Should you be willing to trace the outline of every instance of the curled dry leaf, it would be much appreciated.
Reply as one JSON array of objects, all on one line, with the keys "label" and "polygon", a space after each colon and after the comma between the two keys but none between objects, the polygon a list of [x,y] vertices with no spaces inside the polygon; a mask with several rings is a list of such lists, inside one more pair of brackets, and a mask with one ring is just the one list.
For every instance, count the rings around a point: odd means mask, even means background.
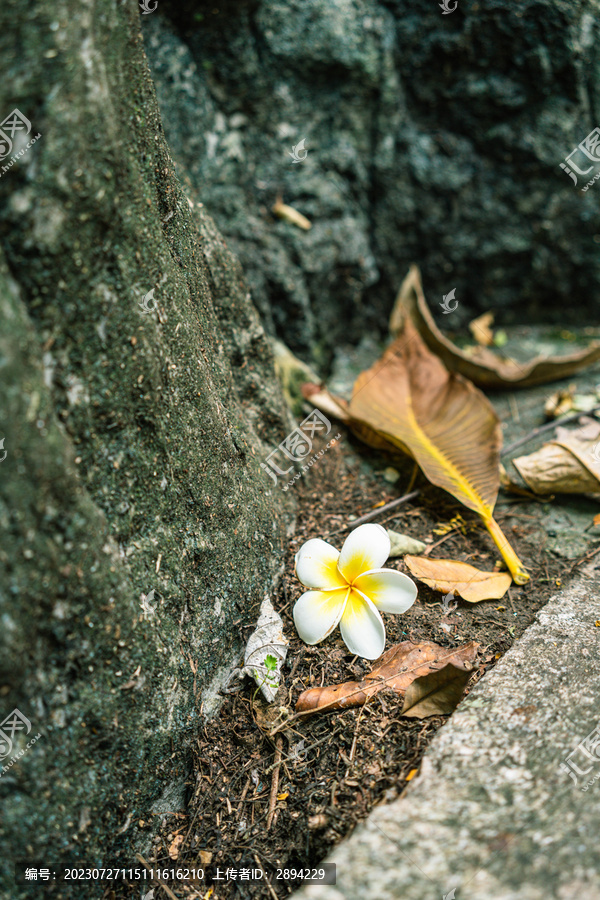
[{"label": "curled dry leaf", "polygon": [[405,556],[404,560],[412,575],[433,589],[446,595],[451,592],[472,603],[493,599],[501,599],[511,585],[511,576],[507,573],[482,571],[466,563],[447,559],[433,559],[425,557]]},{"label": "curled dry leaf", "polygon": [[394,445],[413,457],[429,480],[450,493],[468,508],[478,513],[503,556],[514,579],[519,585],[530,579],[514,550],[493,517],[493,509],[499,489],[499,470],[501,435],[499,420],[489,401],[475,386],[459,375],[448,372],[439,358],[429,351],[408,317],[402,331],[377,363],[357,378],[349,408],[353,431],[371,446]]},{"label": "curled dry leaf", "polygon": [[530,489],[536,493],[544,495],[554,493],[600,493],[600,423],[591,419],[584,427],[573,431],[558,427],[556,440],[544,444],[537,452],[513,460],[513,464]]},{"label": "curled dry leaf", "polygon": [[381,690],[390,689],[405,698],[401,715],[417,717],[451,713],[460,700],[475,660],[478,644],[471,642],[455,649],[443,648],[432,642],[422,642],[417,644],[407,641],[390,647],[370,673],[361,681],[310,689],[301,693],[296,705],[296,712],[315,712],[347,708],[362,705]]},{"label": "curled dry leaf", "polygon": [[429,349],[442,359],[449,370],[459,372],[479,386],[490,389],[522,388],[546,383],[568,377],[588,365],[600,359],[600,343],[594,341],[585,349],[560,357],[539,356],[525,363],[499,356],[487,347],[476,347],[467,352],[460,349],[438,329],[424,296],[419,269],[412,266],[400,289],[390,320],[390,330],[393,336],[401,331],[407,318],[411,319]]},{"label": "curled dry leaf", "polygon": [[[243,673],[248,675],[254,679],[265,699],[270,703],[274,702],[280,683],[282,666],[286,659],[289,642],[283,632],[283,623],[281,617],[274,609],[268,596],[262,602],[256,629],[251,635],[245,648]],[[269,669],[265,663],[268,655],[276,658],[276,665],[274,669]]]}]

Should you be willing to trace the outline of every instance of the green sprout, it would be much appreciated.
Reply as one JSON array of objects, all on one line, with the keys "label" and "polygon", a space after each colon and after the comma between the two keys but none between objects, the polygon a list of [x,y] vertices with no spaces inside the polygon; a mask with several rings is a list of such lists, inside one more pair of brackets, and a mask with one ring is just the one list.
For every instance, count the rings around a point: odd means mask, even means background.
[{"label": "green sprout", "polygon": [[261,687],[268,681],[272,683],[276,683],[277,658],[270,654],[268,654],[263,661],[263,665],[267,671],[262,680],[255,690],[252,700],[253,703],[257,694]]},{"label": "green sprout", "polygon": [[269,654],[265,657],[264,664],[267,670],[266,678],[272,680],[276,677],[274,673],[275,673],[277,666],[277,658]]}]

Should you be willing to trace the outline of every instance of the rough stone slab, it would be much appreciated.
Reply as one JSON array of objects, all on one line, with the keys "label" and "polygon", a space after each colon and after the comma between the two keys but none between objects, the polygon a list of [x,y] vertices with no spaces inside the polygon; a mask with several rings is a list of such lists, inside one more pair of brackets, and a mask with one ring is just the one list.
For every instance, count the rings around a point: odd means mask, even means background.
[{"label": "rough stone slab", "polygon": [[[573,586],[556,594],[537,615],[536,621],[488,675],[483,678],[435,738],[423,760],[421,772],[398,801],[377,807],[353,835],[327,858],[337,864],[337,886],[310,886],[297,894],[299,900],[347,900],[369,897],[383,900],[497,900],[598,900],[600,896],[600,849],[598,839],[600,813],[600,761],[584,764],[581,750],[571,758],[583,770],[592,764],[592,770],[575,784],[559,766],[600,721],[599,681],[600,677],[600,578],[592,563]],[[596,775],[599,780],[583,790]]]},{"label": "rough stone slab", "polygon": [[[444,16],[437,0],[262,0],[214,5],[215,14],[194,0],[160,0],[156,13],[140,16],[169,146],[239,260],[269,332],[283,337],[294,353],[318,366],[343,344],[357,342],[363,334],[379,335],[410,263],[418,261],[433,314],[444,328],[464,327],[477,314],[494,308],[503,324],[542,320],[560,325],[597,322],[600,309],[600,255],[594,240],[598,183],[581,192],[598,167],[575,183],[560,166],[597,123],[590,84],[598,79],[599,64],[595,36],[598,0],[496,0],[475,5],[460,1],[455,12]],[[308,232],[263,213],[272,206],[277,192],[314,223]],[[445,317],[438,304],[452,287],[460,304],[455,313]],[[296,165],[289,154],[305,138],[307,158]],[[585,171],[581,151],[572,158]]]}]

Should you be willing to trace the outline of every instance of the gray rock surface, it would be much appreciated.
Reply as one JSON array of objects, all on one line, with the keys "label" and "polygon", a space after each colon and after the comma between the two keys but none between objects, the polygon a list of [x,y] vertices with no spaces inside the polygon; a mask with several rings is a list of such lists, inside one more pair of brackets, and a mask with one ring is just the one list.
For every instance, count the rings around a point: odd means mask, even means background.
[{"label": "gray rock surface", "polygon": [[[600,852],[597,839],[600,810],[600,744],[587,755],[576,747],[600,724],[598,682],[600,675],[600,579],[597,567],[589,567],[572,587],[555,595],[516,644],[478,684],[435,737],[423,760],[421,771],[397,802],[377,807],[362,826],[327,859],[337,864],[337,886],[310,886],[296,894],[299,900],[356,900],[368,896],[383,900],[500,900],[596,900],[600,895]],[[585,776],[563,772],[561,766],[573,751],[572,761]]]},{"label": "gray rock surface", "polygon": [[[0,739],[0,896],[16,899],[12,863],[17,859],[133,862],[133,850],[146,850],[161,814],[183,808],[191,749],[204,713],[214,708],[220,675],[243,652],[240,627],[254,623],[264,594],[272,594],[293,519],[293,498],[272,485],[258,465],[290,429],[289,415],[275,377],[271,350],[237,263],[191,189],[185,193],[174,172],[142,48],[137,4],[78,4],[37,0],[26,7],[9,0],[0,7],[0,51],[5,75],[0,84],[0,120],[17,107],[41,137],[0,176],[0,437],[5,444],[0,460],[0,724],[17,708],[33,728],[8,732],[9,744]],[[15,133],[14,151],[26,148],[27,135]],[[151,289],[155,293],[144,311],[140,301]]]},{"label": "gray rock surface", "polygon": [[[593,187],[583,194],[559,166],[597,124],[598,4],[593,0],[459,2],[454,13],[444,16],[436,0],[223,0],[215,4],[192,0],[161,0],[157,14],[144,17],[144,37],[168,136],[176,158],[240,258],[268,328],[314,363],[328,362],[337,344],[384,331],[397,289],[412,261],[422,266],[426,294],[444,326],[448,324],[437,304],[454,287],[459,304],[453,324],[489,308],[502,311],[507,321],[580,321],[582,303],[592,320],[600,310],[600,263]],[[278,194],[313,222],[310,232],[275,218],[270,210]],[[290,153],[305,138],[307,159],[294,164]]]}]

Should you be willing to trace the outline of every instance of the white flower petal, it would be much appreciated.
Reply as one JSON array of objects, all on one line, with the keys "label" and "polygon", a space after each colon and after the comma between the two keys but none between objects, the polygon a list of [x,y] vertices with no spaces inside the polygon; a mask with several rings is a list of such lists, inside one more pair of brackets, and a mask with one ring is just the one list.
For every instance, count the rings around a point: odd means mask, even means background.
[{"label": "white flower petal", "polygon": [[348,587],[347,583],[342,577],[337,569],[337,565],[340,554],[333,546],[320,539],[311,539],[304,544],[296,555],[295,560],[296,574],[299,579],[306,587],[318,590],[334,589],[340,587]]},{"label": "white flower petal", "polygon": [[375,524],[364,524],[352,531],[344,543],[338,561],[338,569],[350,584],[362,573],[369,570],[380,568],[386,561],[389,555],[391,547],[389,536],[382,526]]},{"label": "white flower petal", "polygon": [[343,640],[351,652],[367,659],[377,659],[383,652],[385,645],[385,627],[381,617],[373,603],[364,595],[352,589],[340,621],[340,629]]},{"label": "white flower petal", "polygon": [[397,614],[404,613],[415,601],[417,594],[417,586],[408,576],[403,573],[390,569],[381,568],[365,572],[356,579],[353,586],[367,596],[380,611]]},{"label": "white flower petal", "polygon": [[295,604],[293,611],[293,618],[300,638],[309,645],[313,645],[319,642],[329,635],[338,624],[345,608],[349,590],[338,589],[333,591],[309,591],[304,593]]}]

